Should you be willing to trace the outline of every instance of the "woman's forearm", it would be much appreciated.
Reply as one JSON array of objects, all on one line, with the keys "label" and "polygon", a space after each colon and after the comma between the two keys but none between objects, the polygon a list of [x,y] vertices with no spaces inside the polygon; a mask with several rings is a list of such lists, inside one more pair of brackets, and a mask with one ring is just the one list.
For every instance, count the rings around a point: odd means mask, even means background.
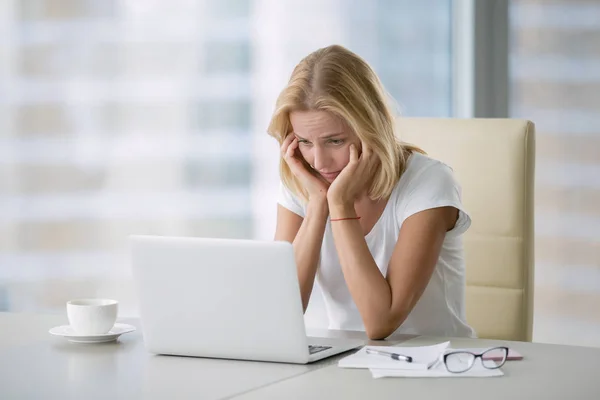
[{"label": "woman's forearm", "polygon": [[[391,300],[391,288],[377,266],[369,250],[361,227],[357,219],[332,222],[332,230],[336,248],[346,283],[362,318],[368,337],[381,338],[389,328]],[[338,216],[351,217],[356,215],[353,207],[335,207],[331,209],[332,219]]]},{"label": "woman's forearm", "polygon": [[326,198],[322,199],[313,199],[309,201],[306,210],[306,214],[297,235],[293,242],[295,257],[303,307],[303,310],[306,311],[312,291],[319,260],[320,254],[327,218],[329,213]]}]

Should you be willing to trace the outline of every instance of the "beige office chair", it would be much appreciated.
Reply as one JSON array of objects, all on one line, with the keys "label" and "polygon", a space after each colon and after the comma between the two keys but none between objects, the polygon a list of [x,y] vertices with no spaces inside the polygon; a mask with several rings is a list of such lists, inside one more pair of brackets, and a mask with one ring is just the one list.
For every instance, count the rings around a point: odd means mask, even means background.
[{"label": "beige office chair", "polygon": [[397,122],[401,140],[419,146],[430,156],[444,162],[452,167],[462,187],[463,203],[472,220],[472,225],[465,235],[466,271],[467,280],[466,303],[467,320],[481,338],[527,341],[532,340],[534,267],[533,204],[535,150],[534,124],[525,120],[497,119],[457,119],[399,118]]}]

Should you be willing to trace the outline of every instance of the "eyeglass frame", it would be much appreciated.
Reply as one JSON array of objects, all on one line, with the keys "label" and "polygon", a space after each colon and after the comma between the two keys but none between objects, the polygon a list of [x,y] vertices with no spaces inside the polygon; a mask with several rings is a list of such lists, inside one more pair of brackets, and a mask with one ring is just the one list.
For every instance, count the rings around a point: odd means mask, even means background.
[{"label": "eyeglass frame", "polygon": [[[487,369],[497,369],[503,366],[508,358],[509,348],[505,346],[498,346],[487,349],[479,354],[464,350],[460,350],[452,351],[443,355],[443,359],[444,365],[447,371],[451,373],[463,373],[469,371],[474,365],[477,359],[481,357],[482,366]],[[447,364],[447,357],[456,354],[460,354],[462,353],[469,354],[473,356],[473,360],[471,364],[467,369],[460,371],[449,371]],[[501,363],[493,367],[487,367],[483,361],[483,355],[493,350],[497,350],[501,349],[505,351],[505,356]],[[491,360],[495,362],[495,360]]]}]

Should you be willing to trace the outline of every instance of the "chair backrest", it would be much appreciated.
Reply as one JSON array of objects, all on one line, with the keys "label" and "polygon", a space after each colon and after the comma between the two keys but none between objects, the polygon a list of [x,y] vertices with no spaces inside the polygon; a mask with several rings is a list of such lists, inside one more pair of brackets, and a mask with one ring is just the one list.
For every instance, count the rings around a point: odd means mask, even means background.
[{"label": "chair backrest", "polygon": [[452,167],[462,187],[463,203],[473,222],[464,239],[467,283],[466,298],[467,321],[476,330],[478,337],[531,342],[533,322],[534,234],[533,228],[534,218],[533,207],[535,152],[535,133],[534,124],[528,120],[500,119],[397,118],[398,134],[401,140],[421,147],[430,157],[440,160]]}]

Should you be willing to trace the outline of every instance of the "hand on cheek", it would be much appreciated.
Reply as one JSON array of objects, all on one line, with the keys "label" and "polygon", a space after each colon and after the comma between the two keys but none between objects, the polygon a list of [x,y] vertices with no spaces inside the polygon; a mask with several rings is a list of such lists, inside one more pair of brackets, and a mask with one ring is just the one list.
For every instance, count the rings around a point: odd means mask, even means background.
[{"label": "hand on cheek", "polygon": [[[358,146],[354,144],[349,145],[349,160],[346,166],[331,185],[329,189],[327,197],[330,205],[349,207],[354,205],[354,202],[358,197],[368,187],[371,175],[372,158],[369,149],[361,142],[362,146]],[[363,150],[359,157],[359,149]]]}]

